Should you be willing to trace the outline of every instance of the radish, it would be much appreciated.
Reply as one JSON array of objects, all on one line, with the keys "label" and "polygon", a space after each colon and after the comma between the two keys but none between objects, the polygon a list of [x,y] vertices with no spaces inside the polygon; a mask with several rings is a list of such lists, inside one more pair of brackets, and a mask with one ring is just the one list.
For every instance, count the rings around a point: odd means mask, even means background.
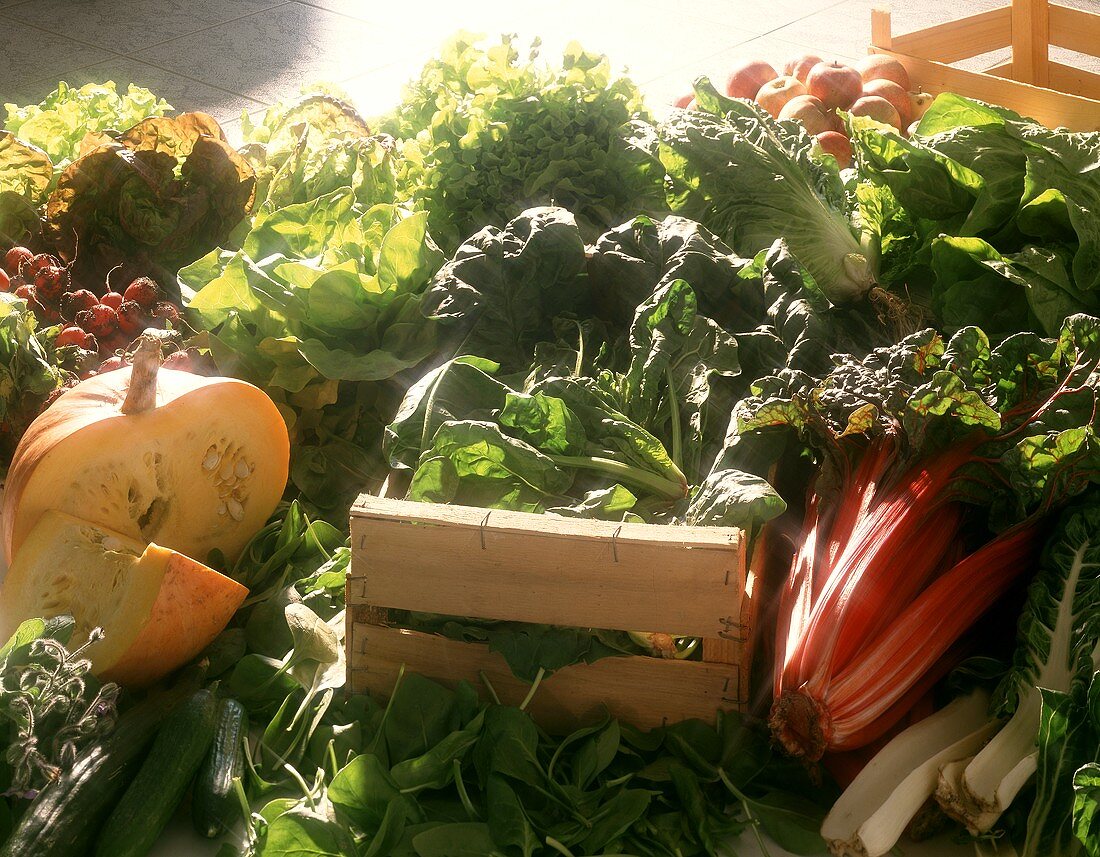
[{"label": "radish", "polygon": [[88,334],[81,328],[74,325],[70,325],[65,327],[58,335],[55,341],[56,347],[76,346],[82,348],[87,348],[88,338]]},{"label": "radish", "polygon": [[76,320],[81,327],[98,338],[104,339],[111,335],[118,327],[118,316],[115,310],[103,304],[97,304],[89,309],[77,313]]},{"label": "radish", "polygon": [[99,302],[95,295],[87,289],[81,289],[65,293],[60,299],[60,309],[62,317],[68,320],[73,320],[78,312],[89,309]]},{"label": "radish", "polygon": [[134,336],[138,334],[148,326],[151,320],[146,310],[134,300],[124,300],[118,310],[118,320],[119,326],[123,333]]},{"label": "radish", "polygon": [[10,278],[6,271],[0,269],[0,291],[6,292],[10,291]]},{"label": "radish", "polygon": [[130,283],[124,293],[124,299],[128,301],[134,301],[144,308],[151,309],[157,304],[160,292],[158,285],[150,277],[139,277]]},{"label": "radish", "polygon": [[61,297],[68,283],[68,271],[63,267],[47,266],[39,269],[34,275],[34,285],[38,299],[44,303],[54,303]]},{"label": "radish", "polygon": [[15,246],[8,250],[5,256],[4,265],[8,273],[12,276],[18,275],[23,265],[32,259],[35,255],[28,249],[21,246]]},{"label": "radish", "polygon": [[123,295],[117,292],[111,291],[107,291],[99,300],[99,302],[112,308],[117,312],[124,300]]}]

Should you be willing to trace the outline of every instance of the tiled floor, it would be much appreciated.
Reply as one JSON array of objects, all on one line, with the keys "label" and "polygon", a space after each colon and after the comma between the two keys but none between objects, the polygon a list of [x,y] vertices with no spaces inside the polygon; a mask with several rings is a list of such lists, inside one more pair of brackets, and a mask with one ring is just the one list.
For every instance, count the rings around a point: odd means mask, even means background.
[{"label": "tiled floor", "polygon": [[[513,32],[541,38],[550,57],[572,39],[606,53],[640,83],[656,108],[690,89],[690,81],[702,72],[720,80],[737,59],[759,56],[777,62],[807,51],[849,59],[862,55],[869,40],[870,8],[883,0],[692,0],[673,10],[667,0],[553,0],[539,5],[528,0],[412,0],[384,4],[371,0],[0,0],[0,103],[40,101],[61,79],[76,84],[109,79],[146,85],[180,109],[204,109],[233,126],[243,111],[258,111],[275,100],[294,95],[303,84],[320,80],[342,84],[368,116],[384,111],[399,98],[401,87],[449,34],[461,28],[481,32]],[[894,21],[904,30],[1000,5],[1006,0],[894,0]],[[1100,10],[1100,0],[1059,0],[1075,6]]]}]

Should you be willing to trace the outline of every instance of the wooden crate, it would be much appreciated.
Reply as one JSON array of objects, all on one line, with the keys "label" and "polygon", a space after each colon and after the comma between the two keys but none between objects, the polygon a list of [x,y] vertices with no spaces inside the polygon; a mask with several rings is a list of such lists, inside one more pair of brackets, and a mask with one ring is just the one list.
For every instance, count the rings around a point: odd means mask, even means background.
[{"label": "wooden crate", "polygon": [[518,704],[528,693],[529,685],[513,676],[502,657],[484,646],[394,627],[392,611],[403,610],[592,628],[662,631],[702,638],[702,661],[670,660],[638,656],[608,658],[559,670],[541,683],[528,709],[545,728],[562,733],[599,718],[604,711],[643,728],[695,717],[711,720],[719,709],[742,710],[747,707],[752,630],[756,607],[752,574],[746,570],[746,539],[739,529],[622,524],[475,508],[418,503],[362,495],[351,511],[352,563],[347,591],[349,684],[353,690],[389,695],[401,666],[452,685],[464,678],[483,690],[484,676],[505,703]]},{"label": "wooden crate", "polygon": [[[872,9],[872,43],[869,51],[893,56],[906,67],[914,87],[933,94],[953,92],[1011,109],[1051,127],[1065,127],[1074,131],[1100,131],[1100,74],[1072,67],[1049,59],[1049,46],[1057,46],[1088,55],[1100,56],[1100,14],[1063,6],[1044,0],[1012,0],[1012,4],[905,34],[892,34],[890,12],[886,9]],[[979,72],[962,70],[948,64],[1006,48],[1012,48],[1012,60]]]}]

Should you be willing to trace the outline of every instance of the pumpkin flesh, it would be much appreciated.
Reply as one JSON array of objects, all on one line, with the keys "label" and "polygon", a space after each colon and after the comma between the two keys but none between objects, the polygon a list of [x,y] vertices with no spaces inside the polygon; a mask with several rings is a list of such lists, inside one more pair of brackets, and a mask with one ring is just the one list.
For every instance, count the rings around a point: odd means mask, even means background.
[{"label": "pumpkin flesh", "polygon": [[150,683],[193,659],[220,633],[247,595],[247,588],[177,552],[152,544],[147,546],[120,533],[54,510],[44,514],[26,539],[9,570],[0,597],[0,634],[6,639],[26,618],[71,614],[76,621],[73,645],[83,644],[94,627],[102,628],[105,636],[86,650],[94,673],[104,679],[137,686]]},{"label": "pumpkin flesh", "polygon": [[128,367],[91,378],[68,391],[32,423],[16,450],[5,491],[3,518],[5,547],[9,560],[16,555],[28,534],[47,509],[56,509],[114,530],[143,543],[153,542],[203,560],[216,548],[233,560],[250,537],[265,524],[281,497],[288,476],[289,440],[285,424],[272,400],[252,385],[231,379],[203,377],[167,368],[156,372],[155,407],[138,413],[122,413],[132,370]]}]

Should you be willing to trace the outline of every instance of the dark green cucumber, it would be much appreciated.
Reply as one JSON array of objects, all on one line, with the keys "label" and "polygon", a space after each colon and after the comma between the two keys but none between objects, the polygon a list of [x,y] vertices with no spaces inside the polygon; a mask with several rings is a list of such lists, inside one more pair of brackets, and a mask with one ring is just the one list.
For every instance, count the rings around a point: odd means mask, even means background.
[{"label": "dark green cucumber", "polygon": [[218,699],[210,690],[203,689],[194,693],[165,719],[142,766],[114,809],[100,833],[96,847],[96,857],[145,857],[177,809],[212,743],[217,723]]},{"label": "dark green cucumber", "polygon": [[[0,857],[72,857],[86,853],[94,842],[96,834],[140,766],[142,757],[165,719],[185,695],[179,687],[156,694],[139,703],[120,717],[112,733],[83,752],[70,769],[44,788],[30,805],[0,851]],[[190,693],[194,686],[187,686],[186,693]]]},{"label": "dark green cucumber", "polygon": [[234,779],[243,776],[245,764],[243,743],[248,729],[247,712],[240,702],[230,697],[221,701],[218,717],[217,731],[213,743],[196,779],[192,795],[192,819],[196,831],[206,837],[213,838],[228,831],[234,822],[241,818],[241,806],[233,783]]}]

